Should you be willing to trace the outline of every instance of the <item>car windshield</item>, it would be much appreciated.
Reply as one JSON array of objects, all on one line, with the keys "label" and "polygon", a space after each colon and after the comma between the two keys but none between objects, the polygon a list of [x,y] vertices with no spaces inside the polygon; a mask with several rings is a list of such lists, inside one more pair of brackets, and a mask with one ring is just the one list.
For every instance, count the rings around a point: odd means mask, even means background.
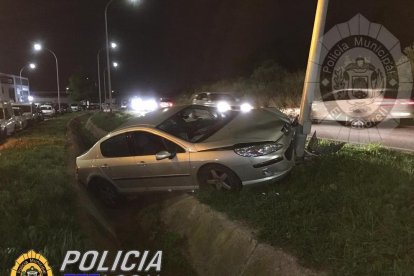
[{"label": "car windshield", "polygon": [[157,128],[164,131],[169,134],[189,142],[195,143],[203,141],[215,133],[231,121],[237,114],[237,112],[228,112],[224,114],[217,111],[217,109],[213,108],[197,106],[198,107],[189,107],[182,110],[160,124]]},{"label": "car windshield", "polygon": [[39,108],[42,110],[49,110],[53,109],[49,106],[43,106]]},{"label": "car windshield", "polygon": [[228,101],[230,102],[235,101],[235,98],[232,96],[228,94],[221,94],[213,93],[215,94],[210,94],[209,96],[212,101]]},{"label": "car windshield", "polygon": [[20,116],[20,112],[19,109],[13,109],[13,112],[15,116]]}]

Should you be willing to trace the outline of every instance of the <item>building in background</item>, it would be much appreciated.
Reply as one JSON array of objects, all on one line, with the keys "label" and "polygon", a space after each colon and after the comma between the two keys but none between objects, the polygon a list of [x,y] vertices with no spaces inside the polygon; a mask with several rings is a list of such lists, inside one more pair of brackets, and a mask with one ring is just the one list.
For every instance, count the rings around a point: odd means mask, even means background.
[{"label": "building in background", "polygon": [[[58,95],[57,91],[32,91],[31,94],[34,103],[39,104],[45,103],[56,104],[58,103]],[[73,102],[69,96],[70,95],[66,92],[61,91],[60,94],[60,100],[61,104],[69,104]]]},{"label": "building in background", "polygon": [[29,103],[30,90],[29,85],[29,79],[24,77],[20,78],[19,76],[8,74],[0,73],[0,98],[2,101],[16,103]]}]

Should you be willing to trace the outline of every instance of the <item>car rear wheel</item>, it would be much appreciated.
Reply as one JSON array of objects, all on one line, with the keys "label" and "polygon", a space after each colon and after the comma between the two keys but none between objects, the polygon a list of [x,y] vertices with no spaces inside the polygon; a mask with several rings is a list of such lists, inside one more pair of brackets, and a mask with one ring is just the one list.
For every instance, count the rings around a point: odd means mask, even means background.
[{"label": "car rear wheel", "polygon": [[103,205],[110,208],[119,208],[122,204],[124,201],[124,197],[118,193],[118,192],[113,185],[105,180],[96,180],[91,183],[91,190]]},{"label": "car rear wheel", "polygon": [[212,188],[217,190],[230,191],[240,191],[242,187],[241,179],[236,175],[233,171],[226,167],[221,165],[215,164],[210,164],[212,165],[207,165],[201,168],[199,172],[198,177],[200,188]]}]

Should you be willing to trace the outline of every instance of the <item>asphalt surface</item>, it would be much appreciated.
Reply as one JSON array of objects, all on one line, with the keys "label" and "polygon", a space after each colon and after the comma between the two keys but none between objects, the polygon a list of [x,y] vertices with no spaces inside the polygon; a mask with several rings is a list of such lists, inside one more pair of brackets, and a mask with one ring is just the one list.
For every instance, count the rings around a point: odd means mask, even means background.
[{"label": "asphalt surface", "polygon": [[318,138],[322,138],[339,141],[357,144],[364,144],[373,143],[380,144],[386,147],[414,152],[414,124],[402,125],[394,121],[386,121],[375,127],[367,128],[353,128],[344,126],[336,122],[323,122],[319,124],[313,124],[311,135],[315,131]]}]

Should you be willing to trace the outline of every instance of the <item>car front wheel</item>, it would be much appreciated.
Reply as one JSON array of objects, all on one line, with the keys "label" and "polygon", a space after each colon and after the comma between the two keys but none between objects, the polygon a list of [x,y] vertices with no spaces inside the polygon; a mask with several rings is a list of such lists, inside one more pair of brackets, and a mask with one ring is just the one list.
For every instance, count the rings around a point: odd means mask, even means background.
[{"label": "car front wheel", "polygon": [[240,191],[242,187],[241,179],[236,175],[233,171],[226,167],[221,165],[215,164],[206,165],[201,168],[199,172],[198,177],[200,188],[212,188],[217,190],[230,191]]}]

